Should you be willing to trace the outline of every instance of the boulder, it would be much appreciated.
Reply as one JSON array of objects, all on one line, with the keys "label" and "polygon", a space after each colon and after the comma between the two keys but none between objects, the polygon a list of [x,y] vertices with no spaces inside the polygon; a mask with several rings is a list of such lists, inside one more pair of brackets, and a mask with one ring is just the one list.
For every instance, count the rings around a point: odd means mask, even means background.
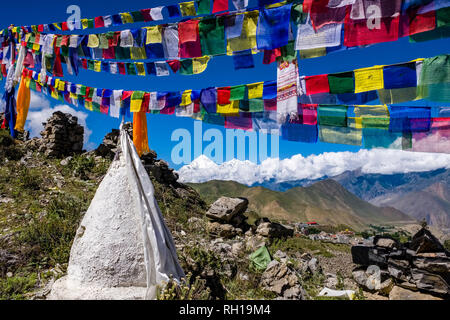
[{"label": "boulder", "polygon": [[261,281],[261,285],[263,289],[272,292],[285,299],[300,300],[304,299],[303,291],[298,278],[295,274],[286,264],[278,262],[277,260],[273,260],[267,267],[266,271],[262,274]]},{"label": "boulder", "polygon": [[437,295],[450,295],[450,286],[441,276],[421,270],[417,269],[411,269],[412,279],[418,289],[424,290]]},{"label": "boulder", "polygon": [[398,286],[394,286],[390,292],[389,295],[389,300],[442,300],[441,298],[435,297],[434,296],[415,291],[412,291]]},{"label": "boulder", "polygon": [[207,226],[208,230],[211,235],[227,239],[230,239],[242,233],[242,230],[233,227],[232,225],[228,224],[221,224],[217,222],[209,222]]},{"label": "boulder", "polygon": [[443,252],[447,252],[443,246],[435,236],[431,234],[431,232],[425,228],[420,229],[413,237],[410,243],[409,248],[417,253],[426,253]]},{"label": "boulder", "polygon": [[271,238],[281,238],[292,237],[295,231],[291,228],[287,228],[281,224],[268,222],[264,222],[264,223],[259,224],[258,229],[257,227],[256,233],[264,237]]},{"label": "boulder", "polygon": [[234,198],[222,197],[213,203],[205,215],[213,221],[216,221],[225,223],[229,223],[235,216],[243,213],[247,210],[248,206],[248,200],[244,198]]}]

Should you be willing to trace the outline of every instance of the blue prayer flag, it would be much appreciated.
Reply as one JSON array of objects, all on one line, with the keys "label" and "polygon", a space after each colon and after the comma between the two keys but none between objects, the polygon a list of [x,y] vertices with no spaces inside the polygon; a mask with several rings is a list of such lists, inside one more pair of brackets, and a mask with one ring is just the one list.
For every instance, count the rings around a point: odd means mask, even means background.
[{"label": "blue prayer flag", "polygon": [[233,59],[235,68],[235,70],[243,69],[254,68],[254,61],[253,56],[251,48],[250,50],[247,50],[236,53],[233,55]]},{"label": "blue prayer flag", "polygon": [[396,89],[401,88],[416,87],[417,83],[416,66],[415,62],[405,64],[389,66],[385,66],[383,70],[384,76],[384,89]]},{"label": "blue prayer flag", "polygon": [[260,50],[270,50],[282,47],[287,45],[289,40],[289,30],[292,4],[288,4],[280,7],[268,9],[262,9],[260,12],[256,38],[257,40],[257,48]]},{"label": "blue prayer flag", "polygon": [[216,113],[217,107],[217,92],[216,88],[206,88],[208,89],[203,89],[201,92],[201,97],[200,95],[201,102],[205,110],[209,113]]},{"label": "blue prayer flag", "polygon": [[277,96],[277,82],[275,81],[266,81],[265,83],[264,81],[263,94],[263,98],[264,100],[268,100],[275,99]]}]

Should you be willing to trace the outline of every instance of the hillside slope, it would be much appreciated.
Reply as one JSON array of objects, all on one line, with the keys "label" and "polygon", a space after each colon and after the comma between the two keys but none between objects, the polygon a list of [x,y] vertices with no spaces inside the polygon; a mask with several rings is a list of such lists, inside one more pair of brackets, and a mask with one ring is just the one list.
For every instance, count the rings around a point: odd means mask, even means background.
[{"label": "hillside slope", "polygon": [[377,206],[388,206],[393,207],[407,214],[411,217],[420,220],[425,219],[429,225],[443,229],[450,229],[450,170],[441,169],[429,172],[388,175],[370,174],[362,174],[359,172],[347,172],[337,177],[333,178],[345,187],[345,188],[359,197]]},{"label": "hillside slope", "polygon": [[381,224],[411,222],[414,220],[394,208],[380,208],[360,199],[348,191],[335,181],[331,180],[324,180],[305,188],[299,187],[283,192],[272,191],[263,187],[248,187],[232,181],[212,181],[200,184],[189,184],[197,190],[208,203],[221,196],[238,197],[248,198],[250,202],[250,209],[261,215],[272,219],[301,222],[314,220],[322,224],[330,224],[334,225],[343,224],[351,226],[356,229],[362,229],[371,224]]}]

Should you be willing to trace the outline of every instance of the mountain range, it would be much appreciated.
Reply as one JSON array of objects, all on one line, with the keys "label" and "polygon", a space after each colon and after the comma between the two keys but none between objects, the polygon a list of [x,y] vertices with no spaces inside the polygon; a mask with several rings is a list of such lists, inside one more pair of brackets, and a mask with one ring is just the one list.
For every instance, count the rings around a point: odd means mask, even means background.
[{"label": "mountain range", "polygon": [[450,169],[439,169],[434,171],[393,174],[388,175],[380,174],[367,174],[360,170],[348,171],[335,177],[326,177],[316,180],[307,180],[291,181],[279,183],[271,181],[249,187],[235,182],[225,181],[214,181],[191,185],[196,189],[208,200],[212,201],[219,196],[237,196],[248,197],[251,203],[251,208],[260,214],[269,217],[280,219],[301,221],[314,220],[318,222],[334,224],[348,224],[358,228],[373,223],[391,223],[399,221],[420,221],[425,219],[429,225],[436,227],[446,232],[450,231]]},{"label": "mountain range", "polygon": [[390,207],[377,207],[359,198],[347,190],[337,182],[331,179],[327,179],[305,187],[297,187],[284,191],[276,191],[260,186],[250,187],[231,181],[211,181],[199,184],[189,184],[200,193],[207,202],[211,203],[220,196],[237,197],[244,197],[249,199],[250,204],[249,208],[261,216],[283,221],[300,222],[316,221],[321,224],[337,225],[342,224],[350,226],[357,230],[363,230],[370,224],[397,224],[414,223],[415,220],[398,210]]}]

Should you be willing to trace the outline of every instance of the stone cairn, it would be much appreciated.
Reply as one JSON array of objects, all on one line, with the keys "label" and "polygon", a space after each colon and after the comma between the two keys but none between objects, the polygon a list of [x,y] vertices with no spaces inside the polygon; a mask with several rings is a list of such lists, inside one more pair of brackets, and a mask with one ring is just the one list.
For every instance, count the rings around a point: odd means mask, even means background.
[{"label": "stone cairn", "polygon": [[38,151],[44,153],[47,157],[58,158],[63,158],[75,154],[79,154],[83,152],[84,131],[84,127],[78,124],[78,118],[67,113],[57,111],[51,116],[44,125],[44,129],[41,133],[42,139],[40,139],[40,146]]},{"label": "stone cairn", "polygon": [[358,284],[368,290],[386,295],[391,299],[431,299],[437,297],[450,299],[450,254],[429,230],[422,228],[408,243],[402,244],[392,238],[384,236],[378,236],[374,238],[373,245],[358,245],[352,247],[352,255],[354,263],[361,266],[353,271],[353,277]]}]

